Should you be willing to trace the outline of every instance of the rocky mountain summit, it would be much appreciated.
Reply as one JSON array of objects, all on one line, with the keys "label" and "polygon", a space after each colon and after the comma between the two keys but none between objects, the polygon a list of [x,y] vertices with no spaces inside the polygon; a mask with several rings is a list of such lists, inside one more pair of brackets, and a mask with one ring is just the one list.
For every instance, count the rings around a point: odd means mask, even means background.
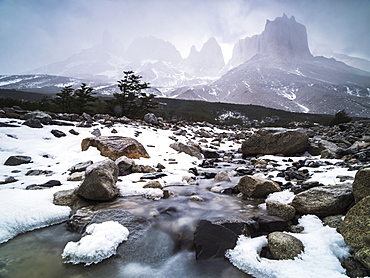
[{"label": "rocky mountain summit", "polygon": [[[38,139],[45,147],[41,155],[36,152],[27,157],[21,157],[20,149],[6,160],[7,175],[1,186],[29,186],[26,180],[33,176],[46,179],[53,177],[61,182],[40,183],[29,187],[24,191],[44,192],[54,186],[69,185],[70,189],[57,191],[54,195],[54,203],[60,206],[69,206],[72,211],[67,223],[70,230],[82,232],[93,223],[114,220],[129,228],[130,232],[152,237],[150,226],[163,230],[170,246],[177,246],[170,250],[183,250],[190,247],[199,261],[226,256],[239,269],[253,269],[261,262],[266,260],[277,267],[282,260],[290,259],[294,263],[296,256],[303,254],[310,256],[308,250],[321,249],[320,254],[333,254],[337,267],[331,274],[345,273],[350,277],[369,276],[369,247],[365,238],[368,232],[368,200],[370,193],[368,178],[370,162],[370,122],[365,120],[352,122],[329,127],[317,125],[312,127],[288,129],[282,128],[244,128],[240,126],[216,126],[206,123],[167,122],[152,115],[147,115],[144,120],[135,121],[125,118],[118,118],[107,115],[89,115],[55,114],[7,109],[1,110],[4,144],[19,142],[26,129],[35,137],[38,132],[45,134]],[[130,239],[117,247],[118,257],[133,262],[138,252],[142,252],[143,241],[136,237],[134,241]],[[241,239],[263,241],[262,247],[240,257],[249,259],[241,264],[237,254]],[[81,160],[77,162],[75,154],[66,162],[67,157],[52,149],[47,142],[55,146],[77,144]],[[319,247],[313,247],[314,241],[304,238],[313,232],[316,237],[332,239],[332,245],[322,242]],[[45,160],[49,161],[48,173],[39,168]],[[160,259],[167,259],[177,251],[167,251]],[[302,256],[299,265],[301,270],[306,258]],[[332,248],[344,248],[333,253]],[[93,157],[94,162],[87,159]]]}]

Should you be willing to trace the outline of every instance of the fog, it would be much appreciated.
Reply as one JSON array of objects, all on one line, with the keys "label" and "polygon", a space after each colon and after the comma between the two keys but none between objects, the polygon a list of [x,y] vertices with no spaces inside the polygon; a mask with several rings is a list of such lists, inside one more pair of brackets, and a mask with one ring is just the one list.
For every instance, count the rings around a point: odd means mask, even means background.
[{"label": "fog", "polygon": [[137,37],[153,36],[173,43],[185,59],[192,45],[196,45],[198,50],[211,37],[215,37],[222,47],[226,61],[230,59],[233,46],[239,39],[261,33],[267,19],[272,20],[286,13],[289,17],[294,15],[297,21],[306,25],[311,52],[318,44],[324,44],[335,52],[370,59],[370,38],[369,34],[370,18],[370,1],[366,0],[347,1],[342,0],[186,0],[0,0],[0,74],[18,74],[35,68],[66,59],[73,54],[100,43],[104,32],[108,31],[114,39],[120,41],[126,49],[131,41]]}]

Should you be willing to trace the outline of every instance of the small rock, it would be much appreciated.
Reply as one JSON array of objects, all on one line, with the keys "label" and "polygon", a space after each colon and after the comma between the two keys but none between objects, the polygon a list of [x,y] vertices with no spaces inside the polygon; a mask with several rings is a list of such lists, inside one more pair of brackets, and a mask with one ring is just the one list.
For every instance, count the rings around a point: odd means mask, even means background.
[{"label": "small rock", "polygon": [[158,181],[151,181],[149,182],[142,187],[145,188],[158,188],[162,189],[163,188],[160,182]]},{"label": "small rock", "polygon": [[58,138],[65,137],[66,135],[65,133],[59,130],[54,129],[52,130],[51,131],[51,132],[54,136]]},{"label": "small rock", "polygon": [[73,129],[72,129],[68,131],[70,132],[68,133],[71,133],[73,135],[79,135],[79,132],[78,132]]},{"label": "small rock", "polygon": [[280,232],[273,232],[268,235],[268,247],[273,258],[279,260],[292,260],[298,256],[299,254],[303,252],[304,248],[303,244],[300,240],[293,236]]},{"label": "small rock", "polygon": [[224,181],[229,182],[231,181],[229,175],[228,171],[222,171],[218,173],[217,173],[215,177],[214,178],[215,181]]},{"label": "small rock", "polygon": [[72,174],[67,177],[67,181],[81,181],[84,177],[85,173],[83,172],[73,172],[75,173],[70,173]]},{"label": "small rock", "polygon": [[32,118],[27,120],[22,124],[25,125],[31,128],[43,128],[43,126],[40,121],[41,120],[36,119],[32,119]]},{"label": "small rock", "polygon": [[5,161],[4,165],[11,166],[15,166],[23,164],[27,164],[32,162],[31,159],[31,157],[27,156],[11,156]]},{"label": "small rock", "polygon": [[80,172],[81,172],[85,171],[87,167],[93,164],[93,161],[89,160],[90,161],[82,162],[78,163],[68,169],[71,173]]},{"label": "small rock", "polygon": [[193,195],[188,199],[191,201],[200,202],[204,202],[204,199],[201,197],[197,195]]},{"label": "small rock", "polygon": [[93,135],[97,137],[101,136],[101,132],[100,129],[97,128],[95,129],[90,133]]},{"label": "small rock", "polygon": [[167,174],[159,172],[154,172],[156,173],[151,173],[141,176],[140,180],[141,179],[156,179],[161,178],[167,176]]}]

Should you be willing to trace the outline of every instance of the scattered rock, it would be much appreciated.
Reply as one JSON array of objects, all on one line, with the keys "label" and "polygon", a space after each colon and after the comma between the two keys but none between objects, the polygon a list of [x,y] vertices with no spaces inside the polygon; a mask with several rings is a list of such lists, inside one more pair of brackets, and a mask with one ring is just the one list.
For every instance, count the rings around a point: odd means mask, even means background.
[{"label": "scattered rock", "polygon": [[304,249],[303,243],[300,240],[293,236],[282,232],[273,232],[268,235],[268,247],[271,254],[274,259],[279,260],[292,260],[302,253]]},{"label": "scattered rock", "polygon": [[259,130],[242,143],[242,147],[241,150],[244,156],[249,156],[259,154],[278,154],[289,155],[303,152],[307,149],[308,145],[308,138],[307,134],[302,131],[298,130],[274,129],[261,129]]},{"label": "scattered rock", "polygon": [[52,130],[51,131],[51,132],[54,136],[58,138],[65,137],[66,135],[65,133],[59,130],[54,129]]},{"label": "scattered rock", "polygon": [[292,220],[296,213],[296,211],[294,207],[289,205],[274,201],[269,201],[267,202],[266,203],[267,211],[268,215],[281,217],[282,218],[287,221]]},{"label": "scattered rock", "polygon": [[75,173],[71,173],[67,178],[67,181],[82,181],[82,180],[84,177],[85,173],[83,172],[73,172]]},{"label": "scattered rock", "polygon": [[147,183],[142,187],[145,188],[157,188],[161,189],[163,188],[160,182],[158,181],[151,181]]},{"label": "scattered rock", "polygon": [[93,135],[97,137],[101,136],[101,132],[100,129],[97,128],[95,129],[90,133]]},{"label": "scattered rock", "polygon": [[288,228],[287,220],[286,222],[283,218],[277,216],[263,215],[262,216],[254,217],[245,223],[248,225],[246,227],[248,231],[248,234],[252,237],[256,237],[264,234],[268,234],[272,232],[279,231],[286,231]]},{"label": "scattered rock", "polygon": [[133,172],[132,168],[135,164],[134,160],[131,159],[125,156],[120,156],[115,162],[117,165],[119,169],[119,176],[123,176],[131,174]]},{"label": "scattered rock", "polygon": [[31,158],[32,157],[26,156],[11,156],[5,161],[4,165],[11,166],[16,166],[18,165],[32,163]]},{"label": "scattered rock", "polygon": [[159,122],[156,116],[152,113],[147,113],[144,117],[144,121],[150,124],[157,125],[159,124]]},{"label": "scattered rock", "polygon": [[51,123],[52,121],[52,117],[50,115],[40,111],[33,111],[35,112],[31,112],[24,115],[23,117],[25,120],[32,119],[40,121],[40,123],[47,125]]},{"label": "scattered rock", "polygon": [[134,159],[139,159],[140,157],[149,158],[151,157],[149,155],[143,146],[143,145],[133,138],[117,136],[102,136],[98,137],[91,137],[83,139],[81,145],[83,151],[87,150],[91,146],[96,147],[100,151],[101,155],[108,157],[114,160],[122,156],[126,156],[126,157]]},{"label": "scattered rock", "polygon": [[231,181],[229,175],[228,171],[220,171],[222,172],[218,172],[214,178],[215,181],[220,181],[218,182],[224,181],[229,182]]},{"label": "scattered rock", "polygon": [[57,180],[49,180],[49,181],[43,184],[33,184],[26,187],[27,190],[31,190],[40,189],[50,188],[56,186],[61,186],[61,182]]},{"label": "scattered rock", "polygon": [[333,216],[328,216],[323,218],[322,220],[323,224],[328,226],[332,228],[339,229],[343,220],[343,215],[331,215]]},{"label": "scattered rock", "polygon": [[94,202],[87,200],[80,196],[76,194],[76,190],[77,188],[73,189],[67,190],[62,190],[55,193],[54,192],[53,199],[53,204],[58,205],[71,207],[74,211],[80,208],[94,204]]},{"label": "scattered rock", "polygon": [[156,179],[161,178],[167,176],[167,174],[160,172],[153,172],[155,173],[151,173],[141,176],[140,179]]},{"label": "scattered rock", "polygon": [[72,173],[78,172],[82,172],[86,170],[87,167],[93,164],[93,161],[89,160],[90,161],[82,162],[78,163],[69,168],[68,171],[70,171]]},{"label": "scattered rock", "polygon": [[325,140],[321,140],[320,143],[321,154],[321,158],[338,158],[338,154],[340,150],[340,149],[335,143]]},{"label": "scattered rock", "polygon": [[258,177],[246,175],[240,179],[237,185],[237,187],[241,193],[248,197],[257,198],[265,198],[268,194],[281,191],[280,187],[279,186],[276,182]]},{"label": "scattered rock", "polygon": [[26,176],[32,176],[45,175],[47,176],[53,174],[53,171],[49,170],[41,170],[35,169],[37,170],[31,170],[27,171]]},{"label": "scattered rock", "polygon": [[73,129],[72,129],[68,131],[70,132],[68,133],[71,133],[73,135],[79,135],[79,132],[78,132]]},{"label": "scattered rock", "polygon": [[370,270],[368,269],[359,262],[352,257],[348,257],[343,260],[342,265],[346,270],[346,275],[352,278],[362,277],[366,277],[370,276]]},{"label": "scattered rock", "polygon": [[192,145],[187,145],[180,142],[175,142],[170,145],[170,147],[179,152],[183,152],[191,156],[193,156],[199,159],[202,159],[203,157],[199,149],[196,147]]},{"label": "scattered rock", "polygon": [[116,185],[118,178],[118,167],[112,160],[108,159],[103,161],[95,163],[87,168],[85,174],[85,178],[77,189],[76,193],[84,198],[89,200],[102,201],[106,201],[110,200],[114,198],[118,195],[119,191]]},{"label": "scattered rock", "polygon": [[7,177],[4,181],[0,182],[0,184],[7,184],[12,183],[18,181],[17,179],[11,176],[9,177]]},{"label": "scattered rock", "polygon": [[194,195],[190,196],[189,200],[191,201],[200,202],[204,202],[204,199],[198,195]]},{"label": "scattered rock", "polygon": [[355,176],[355,179],[352,185],[355,202],[357,203],[363,198],[370,195],[370,167],[366,167],[368,168],[363,168],[358,171]]},{"label": "scattered rock", "polygon": [[295,207],[296,211],[301,214],[314,214],[321,217],[346,213],[349,207],[353,201],[353,196],[352,191],[350,186],[344,185],[334,185],[336,186],[331,186],[315,187],[303,192],[296,195],[292,201],[292,206]]},{"label": "scattered rock", "polygon": [[39,120],[37,119],[29,119],[27,120],[22,124],[25,125],[31,128],[43,128],[43,126]]},{"label": "scattered rock", "polygon": [[366,247],[362,248],[356,252],[355,253],[355,259],[356,259],[364,266],[368,269],[370,270],[370,247]]}]

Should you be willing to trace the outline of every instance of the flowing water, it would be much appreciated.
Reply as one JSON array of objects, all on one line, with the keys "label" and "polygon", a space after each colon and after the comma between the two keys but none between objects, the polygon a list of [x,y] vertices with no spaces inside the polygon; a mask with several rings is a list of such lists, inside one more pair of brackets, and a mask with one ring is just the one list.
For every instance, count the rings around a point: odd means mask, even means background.
[{"label": "flowing water", "polygon": [[[67,242],[79,240],[81,235],[68,231],[65,223],[60,224],[22,234],[6,243],[0,245],[0,278],[52,278],[70,278],[101,277],[105,278],[116,277],[134,278],[151,277],[201,277],[223,277],[228,278],[251,277],[232,266],[227,259],[195,260],[195,251],[191,249],[192,237],[199,219],[215,220],[235,220],[242,221],[265,212],[257,206],[264,200],[243,200],[235,195],[229,195],[212,192],[208,189],[214,185],[214,180],[198,180],[199,185],[173,186],[165,188],[174,193],[172,197],[155,201],[138,196],[130,197],[122,197],[109,204],[109,208],[118,208],[126,210],[136,215],[150,219],[151,227],[146,235],[145,244],[139,253],[132,254],[128,260],[118,254],[95,265],[85,266],[81,265],[63,264],[61,255]],[[203,198],[203,202],[190,201],[189,197],[195,194]],[[102,203],[95,208],[102,209],[108,204]],[[236,176],[227,186],[234,184],[238,178]],[[123,243],[119,248],[125,248]]]}]

